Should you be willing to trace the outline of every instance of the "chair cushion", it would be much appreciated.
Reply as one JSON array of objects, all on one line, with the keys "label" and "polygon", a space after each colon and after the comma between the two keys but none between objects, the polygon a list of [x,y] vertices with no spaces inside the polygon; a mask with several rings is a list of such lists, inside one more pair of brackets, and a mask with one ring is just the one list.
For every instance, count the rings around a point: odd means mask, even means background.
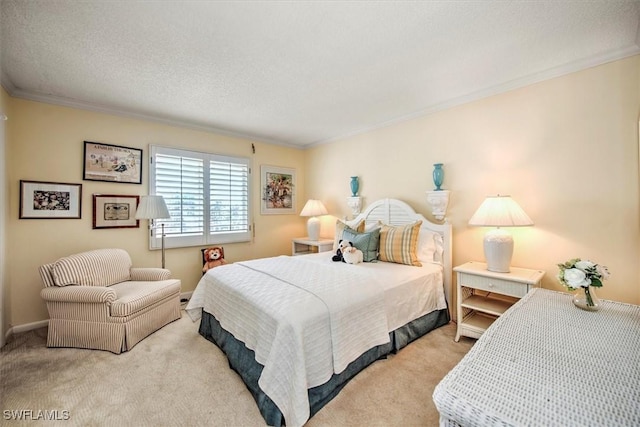
[{"label": "chair cushion", "polygon": [[170,279],[166,280],[149,282],[141,281],[129,281],[116,284],[111,286],[110,289],[116,290],[117,298],[111,305],[111,316],[116,317],[124,317],[135,313],[140,310],[150,306],[159,301],[174,294],[179,294],[181,283],[178,279]]},{"label": "chair cushion", "polygon": [[53,280],[56,286],[78,285],[85,286],[108,286],[125,281],[130,280],[130,271],[132,264],[130,256],[125,250],[119,249],[99,249],[76,254],[61,258],[55,262],[52,271]]}]

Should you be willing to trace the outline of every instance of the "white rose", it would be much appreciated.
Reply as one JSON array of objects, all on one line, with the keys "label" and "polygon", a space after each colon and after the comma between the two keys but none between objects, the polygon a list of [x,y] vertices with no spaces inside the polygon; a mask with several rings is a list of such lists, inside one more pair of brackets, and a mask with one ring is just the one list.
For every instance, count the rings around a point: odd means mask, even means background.
[{"label": "white rose", "polygon": [[597,265],[596,270],[597,272],[601,277],[604,280],[608,279],[610,276],[610,274],[606,266]]},{"label": "white rose", "polygon": [[591,284],[591,280],[587,278],[585,272],[577,268],[570,269],[566,269],[564,273],[564,278],[568,286],[572,288],[587,287]]},{"label": "white rose", "polygon": [[591,268],[595,266],[595,264],[588,260],[583,260],[575,263],[575,267],[583,271],[585,271],[589,268]]}]

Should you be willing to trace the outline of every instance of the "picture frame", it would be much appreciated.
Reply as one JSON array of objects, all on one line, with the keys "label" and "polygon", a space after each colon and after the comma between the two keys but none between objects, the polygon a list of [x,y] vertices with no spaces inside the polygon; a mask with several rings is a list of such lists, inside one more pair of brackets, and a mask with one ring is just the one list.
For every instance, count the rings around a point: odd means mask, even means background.
[{"label": "picture frame", "polygon": [[19,219],[81,219],[82,184],[39,181],[20,180],[20,202]]},{"label": "picture frame", "polygon": [[139,228],[139,221],[135,218],[140,196],[136,195],[93,194],[93,229],[128,228]]},{"label": "picture frame", "polygon": [[296,214],[296,204],[295,189],[296,173],[295,169],[265,165],[261,165],[261,214]]},{"label": "picture frame", "polygon": [[142,184],[142,162],[143,150],[135,148],[121,146],[96,142],[84,141],[83,179],[91,181],[103,181],[119,183]]}]

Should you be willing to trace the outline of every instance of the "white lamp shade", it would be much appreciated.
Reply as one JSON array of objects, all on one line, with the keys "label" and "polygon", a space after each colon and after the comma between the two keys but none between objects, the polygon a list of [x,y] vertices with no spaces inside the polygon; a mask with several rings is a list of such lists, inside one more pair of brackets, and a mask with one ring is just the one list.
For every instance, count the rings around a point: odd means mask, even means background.
[{"label": "white lamp shade", "polygon": [[[526,226],[533,225],[533,222],[520,206],[509,196],[497,196],[487,197],[469,221],[469,225],[480,226],[503,227]],[[513,253],[514,243],[513,239],[510,233],[505,230],[498,228],[487,232],[484,238],[483,245],[486,263],[489,271],[506,273],[510,271],[510,265]]]},{"label": "white lamp shade", "polygon": [[528,226],[533,225],[533,221],[515,201],[509,196],[499,196],[491,196],[487,197],[477,210],[469,221],[469,225],[478,226],[512,227],[513,226]]},{"label": "white lamp shade", "polygon": [[171,218],[167,207],[163,197],[158,195],[149,195],[147,196],[142,196],[136,211],[136,219],[169,219]]},{"label": "white lamp shade", "polygon": [[300,214],[300,216],[309,217],[313,217],[323,215],[327,215],[328,211],[327,210],[320,200],[312,199],[308,200]]}]

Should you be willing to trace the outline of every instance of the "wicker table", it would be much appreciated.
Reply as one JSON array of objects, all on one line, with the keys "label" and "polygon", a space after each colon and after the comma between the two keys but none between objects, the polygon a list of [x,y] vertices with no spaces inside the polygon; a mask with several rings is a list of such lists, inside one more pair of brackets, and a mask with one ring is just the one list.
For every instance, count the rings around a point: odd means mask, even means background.
[{"label": "wicker table", "polygon": [[434,392],[433,399],[439,411],[441,425],[482,426],[512,425],[520,426],[640,426],[640,307],[604,300],[599,312],[582,311],[573,305],[569,294],[540,289],[534,289],[494,322],[457,366],[439,383]]}]

